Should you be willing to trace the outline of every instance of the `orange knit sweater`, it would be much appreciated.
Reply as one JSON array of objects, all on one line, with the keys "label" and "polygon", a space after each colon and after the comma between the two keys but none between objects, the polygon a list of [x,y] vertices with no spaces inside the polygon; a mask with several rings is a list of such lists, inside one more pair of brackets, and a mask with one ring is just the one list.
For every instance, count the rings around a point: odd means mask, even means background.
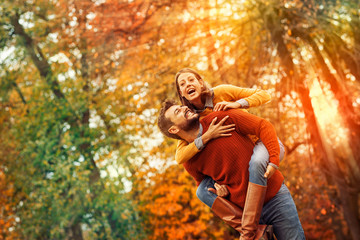
[{"label": "orange knit sweater", "polygon": [[[209,176],[218,183],[222,185],[226,185],[230,193],[229,200],[241,207],[244,207],[245,200],[249,177],[248,169],[254,145],[254,143],[245,135],[250,134],[260,135],[263,142],[270,154],[270,158],[279,164],[279,145],[274,127],[266,120],[237,109],[234,110],[214,112],[203,118],[200,122],[203,127],[203,132],[207,131],[208,127],[215,116],[218,117],[218,121],[228,115],[230,116],[226,123],[227,124],[235,123],[236,129],[230,137],[224,137],[215,139],[209,142],[206,148],[205,148],[191,159],[183,164],[185,168],[196,181],[198,185],[205,176]],[[265,202],[269,201],[279,190],[284,179],[281,173],[277,170],[273,176],[268,181],[268,185]]]}]

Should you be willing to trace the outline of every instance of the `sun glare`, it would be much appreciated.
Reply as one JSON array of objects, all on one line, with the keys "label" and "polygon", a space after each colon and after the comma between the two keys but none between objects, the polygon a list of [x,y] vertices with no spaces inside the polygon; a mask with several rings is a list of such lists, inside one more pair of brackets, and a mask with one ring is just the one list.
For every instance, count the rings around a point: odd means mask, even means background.
[{"label": "sun glare", "polygon": [[338,102],[333,98],[331,93],[328,89],[324,88],[319,84],[318,80],[314,80],[310,88],[310,95],[316,117],[319,126],[324,134],[326,134],[326,140],[332,142],[332,144],[337,145],[342,142],[347,141],[347,129],[343,126],[341,117],[337,109]]}]

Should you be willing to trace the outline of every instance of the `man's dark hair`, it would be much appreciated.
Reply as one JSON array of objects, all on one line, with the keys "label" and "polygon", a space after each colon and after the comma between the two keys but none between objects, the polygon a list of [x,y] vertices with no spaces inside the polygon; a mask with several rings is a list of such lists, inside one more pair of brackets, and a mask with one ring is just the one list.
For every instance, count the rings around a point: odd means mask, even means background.
[{"label": "man's dark hair", "polygon": [[165,117],[165,114],[168,109],[174,105],[176,105],[176,102],[168,99],[163,102],[162,107],[160,110],[160,112],[157,123],[160,130],[165,136],[176,139],[181,139],[178,135],[169,133],[169,128],[174,124],[169,118]]}]

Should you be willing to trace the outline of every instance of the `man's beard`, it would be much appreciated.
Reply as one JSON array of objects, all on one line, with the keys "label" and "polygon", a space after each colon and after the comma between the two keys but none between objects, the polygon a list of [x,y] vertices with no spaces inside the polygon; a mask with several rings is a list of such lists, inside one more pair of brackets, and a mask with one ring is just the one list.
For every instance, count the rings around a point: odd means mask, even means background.
[{"label": "man's beard", "polygon": [[179,126],[182,130],[187,131],[192,130],[198,127],[199,127],[199,114],[198,116],[191,119],[189,119],[185,122],[187,123],[182,124]]}]

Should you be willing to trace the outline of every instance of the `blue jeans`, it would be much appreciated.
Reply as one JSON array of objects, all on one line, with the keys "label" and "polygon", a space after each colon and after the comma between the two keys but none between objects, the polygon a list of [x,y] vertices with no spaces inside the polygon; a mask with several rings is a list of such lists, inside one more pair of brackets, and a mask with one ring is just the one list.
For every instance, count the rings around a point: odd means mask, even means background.
[{"label": "blue jeans", "polygon": [[296,240],[301,240],[305,239],[305,235],[299,219],[296,207],[291,195],[288,189],[284,183],[283,183],[280,189],[276,195],[268,202],[263,206],[263,208],[260,220],[260,224],[273,225],[274,233],[278,240],[289,240],[287,239]]},{"label": "blue jeans", "polygon": [[[254,147],[250,162],[249,163],[249,182],[251,182],[259,185],[266,186],[267,184],[267,179],[263,177],[266,171],[266,170],[269,163],[269,154],[264,144],[259,140]],[[278,140],[280,148],[280,161],[284,158],[285,152],[284,146],[282,142]]]},{"label": "blue jeans", "polygon": [[[274,233],[278,240],[301,240],[305,239],[304,232],[300,222],[295,204],[286,185],[282,184],[281,188],[275,196],[268,202],[263,206],[263,208],[260,220],[260,224],[273,225]],[[214,188],[214,180],[207,176],[201,183],[198,188],[197,195],[205,204],[211,207],[217,196],[217,195],[207,190],[210,187]],[[200,197],[198,194],[199,193],[204,195]],[[199,191],[200,188],[204,190]]]}]

